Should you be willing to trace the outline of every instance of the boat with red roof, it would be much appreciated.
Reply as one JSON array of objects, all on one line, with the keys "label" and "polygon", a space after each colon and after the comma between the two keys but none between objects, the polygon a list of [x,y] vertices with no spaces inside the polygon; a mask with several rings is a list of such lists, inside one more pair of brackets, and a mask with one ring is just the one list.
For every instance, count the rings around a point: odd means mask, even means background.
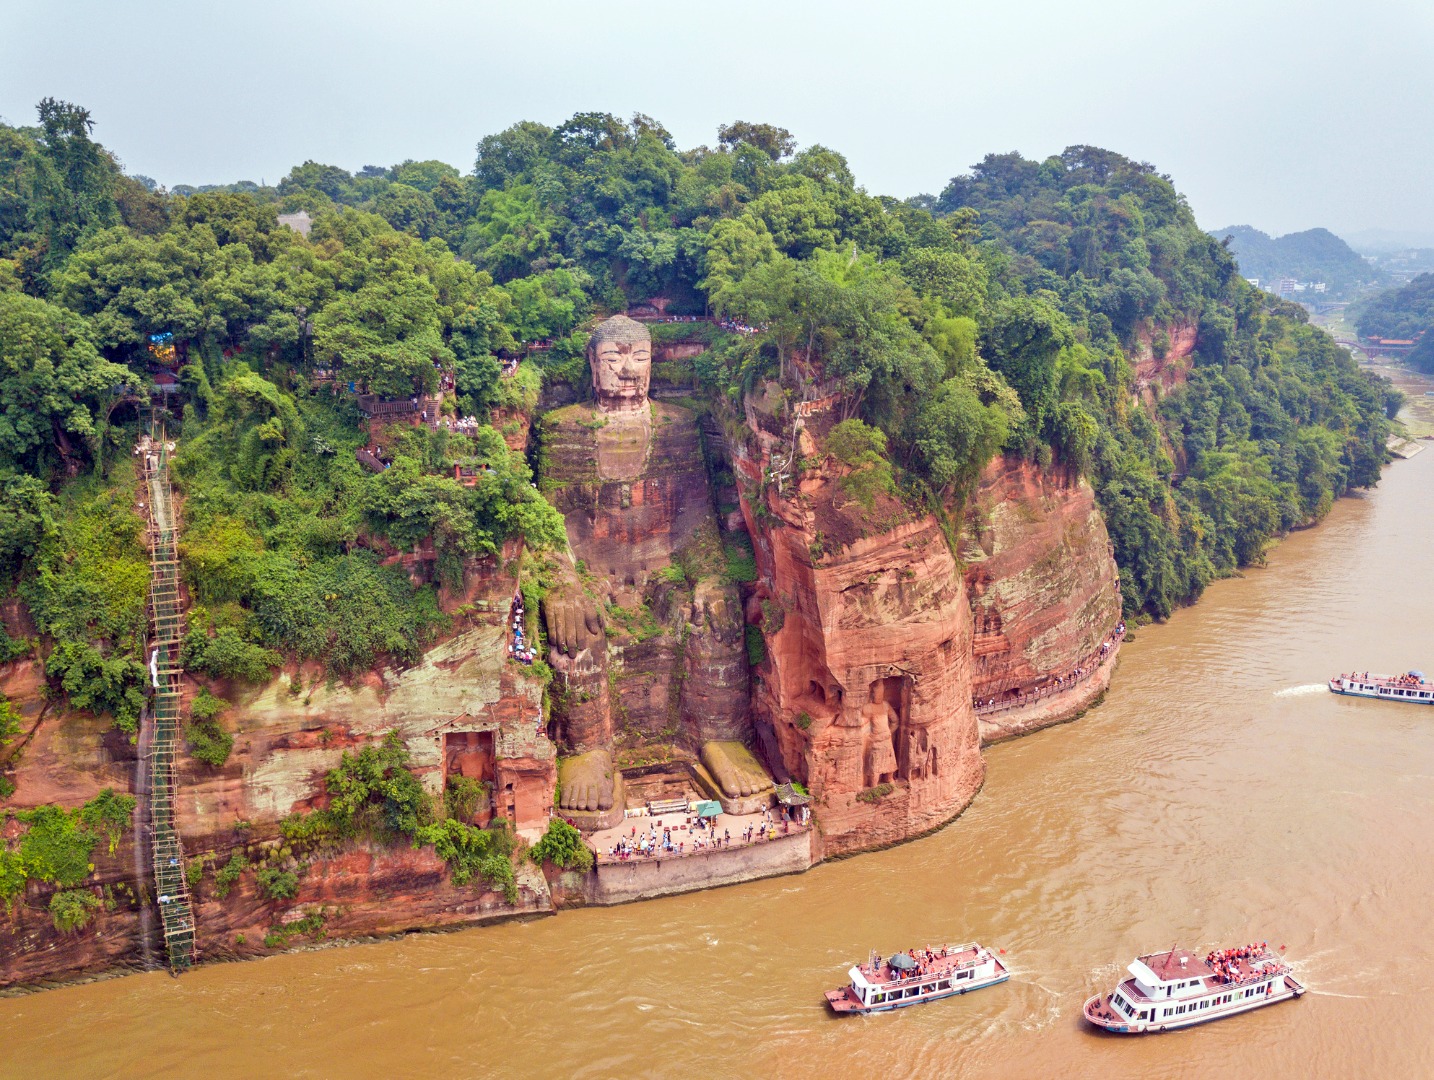
[{"label": "boat with red roof", "polygon": [[837,1015],[878,1013],[958,995],[1006,981],[1009,977],[1009,970],[993,952],[977,943],[911,949],[884,960],[874,950],[867,962],[849,968],[850,983],[845,987],[827,992],[824,998]]},{"label": "boat with red roof", "polygon": [[1412,670],[1403,674],[1392,676],[1359,672],[1342,674],[1329,680],[1329,689],[1336,694],[1358,696],[1420,704],[1434,705],[1434,684],[1420,671]]},{"label": "boat with red roof", "polygon": [[1262,942],[1228,949],[1213,950],[1202,959],[1180,948],[1142,956],[1127,967],[1132,977],[1121,982],[1113,993],[1094,996],[1085,1002],[1084,1015],[1091,1024],[1109,1031],[1123,1033],[1157,1032],[1192,1026],[1301,996],[1306,989],[1291,973],[1291,968]]}]

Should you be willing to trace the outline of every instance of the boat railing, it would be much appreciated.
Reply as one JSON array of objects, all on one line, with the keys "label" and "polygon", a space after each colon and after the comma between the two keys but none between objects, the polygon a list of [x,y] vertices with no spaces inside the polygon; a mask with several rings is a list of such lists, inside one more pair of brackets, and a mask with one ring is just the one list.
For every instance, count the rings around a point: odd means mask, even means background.
[{"label": "boat railing", "polygon": [[1416,682],[1403,682],[1409,673],[1392,675],[1373,673],[1343,673],[1336,677],[1337,681],[1368,683],[1393,687],[1414,688],[1430,687],[1431,683],[1429,679],[1422,679]]}]

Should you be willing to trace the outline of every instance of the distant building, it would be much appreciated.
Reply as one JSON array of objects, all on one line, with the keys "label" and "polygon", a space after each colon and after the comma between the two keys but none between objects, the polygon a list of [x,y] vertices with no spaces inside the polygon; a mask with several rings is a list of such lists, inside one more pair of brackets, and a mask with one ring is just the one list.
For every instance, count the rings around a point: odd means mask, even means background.
[{"label": "distant building", "polygon": [[296,213],[278,215],[278,223],[306,237],[309,235],[312,225],[312,220],[306,211],[302,210]]},{"label": "distant building", "polygon": [[1252,286],[1256,288],[1260,288],[1260,279],[1257,277],[1247,277],[1246,280]]},{"label": "distant building", "polygon": [[1325,282],[1314,282],[1311,287],[1316,294],[1324,294],[1327,290],[1327,286]]},{"label": "distant building", "polygon": [[1275,290],[1281,296],[1287,297],[1301,290],[1302,286],[1295,279],[1286,277],[1287,278],[1281,278]]}]

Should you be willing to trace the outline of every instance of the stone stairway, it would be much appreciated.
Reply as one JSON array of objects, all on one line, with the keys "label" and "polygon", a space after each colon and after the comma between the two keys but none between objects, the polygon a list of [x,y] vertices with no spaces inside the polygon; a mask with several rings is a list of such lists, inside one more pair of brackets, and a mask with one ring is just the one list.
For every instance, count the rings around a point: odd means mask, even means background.
[{"label": "stone stairway", "polygon": [[195,945],[195,925],[185,872],[182,844],[174,824],[175,760],[181,736],[180,706],[182,686],[180,643],[184,628],[177,553],[177,524],[168,477],[168,447],[163,425],[152,421],[150,438],[140,445],[148,503],[148,537],[151,554],[149,613],[151,624],[150,663],[152,694],[150,713],[150,792],[149,815],[156,897],[160,912],[169,967],[177,973],[193,965]]}]

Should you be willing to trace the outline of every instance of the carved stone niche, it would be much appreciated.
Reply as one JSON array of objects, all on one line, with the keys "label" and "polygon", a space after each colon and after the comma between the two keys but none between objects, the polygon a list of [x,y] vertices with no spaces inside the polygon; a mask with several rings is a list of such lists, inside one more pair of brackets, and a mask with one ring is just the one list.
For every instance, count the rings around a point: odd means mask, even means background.
[{"label": "carved stone niche", "polygon": [[[496,770],[495,733],[491,730],[478,731],[448,731],[443,734],[443,770],[445,791],[450,777],[461,776],[484,784],[491,793],[497,780]],[[493,816],[492,799],[488,798],[481,803],[471,823],[486,824]]]},{"label": "carved stone niche", "polygon": [[866,788],[899,780],[922,780],[940,775],[939,750],[925,726],[911,721],[911,700],[916,676],[893,666],[884,666],[868,687],[867,702],[861,706],[863,781]]}]

